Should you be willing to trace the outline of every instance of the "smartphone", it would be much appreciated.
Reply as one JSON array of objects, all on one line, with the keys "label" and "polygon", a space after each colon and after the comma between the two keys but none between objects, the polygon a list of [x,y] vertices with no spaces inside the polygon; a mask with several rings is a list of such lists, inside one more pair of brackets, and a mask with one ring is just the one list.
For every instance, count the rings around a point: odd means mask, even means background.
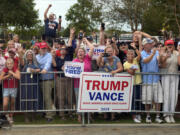
[{"label": "smartphone", "polygon": [[101,26],[102,30],[105,30],[105,23],[101,23]]},{"label": "smartphone", "polygon": [[83,38],[83,33],[81,31],[79,34],[79,39],[82,40]]}]

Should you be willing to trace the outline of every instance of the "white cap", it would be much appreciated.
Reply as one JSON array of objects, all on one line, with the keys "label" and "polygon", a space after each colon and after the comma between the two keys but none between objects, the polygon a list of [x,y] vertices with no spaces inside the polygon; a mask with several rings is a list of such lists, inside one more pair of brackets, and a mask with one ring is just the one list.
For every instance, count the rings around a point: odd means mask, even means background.
[{"label": "white cap", "polygon": [[152,42],[154,41],[149,38],[144,38],[142,42],[143,47],[145,44],[149,44],[154,43]]},{"label": "white cap", "polygon": [[180,44],[180,40],[178,43],[178,47]]}]

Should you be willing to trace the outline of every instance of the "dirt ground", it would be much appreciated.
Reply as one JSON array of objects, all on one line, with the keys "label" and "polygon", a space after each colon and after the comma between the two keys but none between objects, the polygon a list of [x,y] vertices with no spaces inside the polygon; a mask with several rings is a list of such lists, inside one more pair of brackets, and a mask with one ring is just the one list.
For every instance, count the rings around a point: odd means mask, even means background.
[{"label": "dirt ground", "polygon": [[100,124],[102,125],[88,125],[85,127],[83,127],[80,125],[34,125],[22,126],[24,125],[13,126],[12,128],[8,129],[0,129],[0,135],[180,135],[180,125],[178,124],[169,125],[167,124],[161,125],[153,124],[155,125],[140,124],[142,125],[134,124],[130,124],[108,125],[104,125]]}]

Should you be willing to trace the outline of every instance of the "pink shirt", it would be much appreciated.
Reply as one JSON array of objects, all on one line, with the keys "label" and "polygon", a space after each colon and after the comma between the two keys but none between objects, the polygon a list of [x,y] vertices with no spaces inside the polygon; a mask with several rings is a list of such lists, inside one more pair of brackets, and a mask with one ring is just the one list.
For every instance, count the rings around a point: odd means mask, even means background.
[{"label": "pink shirt", "polygon": [[[84,72],[92,72],[91,65],[91,56],[90,58],[88,54],[87,53],[83,60],[84,66]],[[74,88],[79,88],[79,80],[81,79],[78,78],[76,79],[74,79]],[[74,62],[79,62],[80,64],[80,60],[77,58],[72,61]]]}]

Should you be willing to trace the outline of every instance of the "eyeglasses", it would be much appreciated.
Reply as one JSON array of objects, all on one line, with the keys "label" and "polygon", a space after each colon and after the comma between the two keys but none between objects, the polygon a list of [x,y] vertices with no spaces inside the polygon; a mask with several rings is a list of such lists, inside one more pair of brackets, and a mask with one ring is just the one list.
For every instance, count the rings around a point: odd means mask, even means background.
[{"label": "eyeglasses", "polygon": [[119,46],[127,46],[127,44],[122,44]]}]

